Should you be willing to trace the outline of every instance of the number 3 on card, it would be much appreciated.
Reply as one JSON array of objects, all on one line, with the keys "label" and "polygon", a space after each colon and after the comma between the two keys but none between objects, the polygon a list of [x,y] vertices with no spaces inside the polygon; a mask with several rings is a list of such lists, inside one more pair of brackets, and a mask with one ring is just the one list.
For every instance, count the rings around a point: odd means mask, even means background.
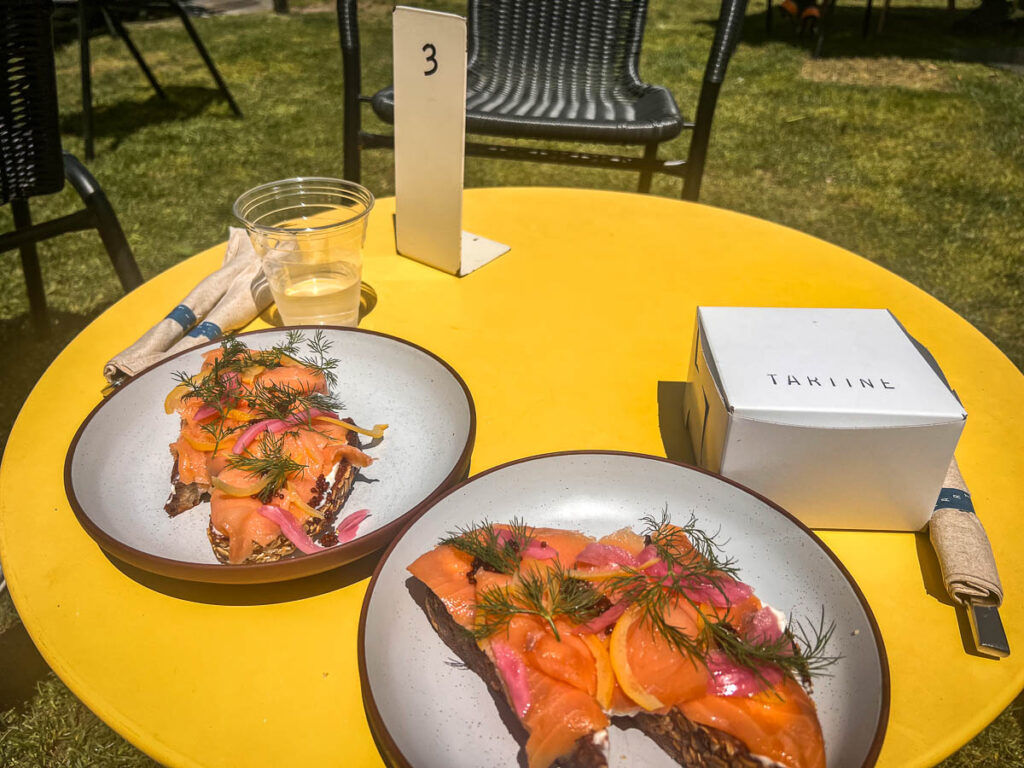
[{"label": "number 3 on card", "polygon": [[438,68],[438,63],[436,59],[436,49],[434,45],[430,43],[426,43],[421,50],[425,53],[429,52],[426,58],[426,62],[430,63],[432,67],[424,72],[424,76],[430,76],[436,73]]}]

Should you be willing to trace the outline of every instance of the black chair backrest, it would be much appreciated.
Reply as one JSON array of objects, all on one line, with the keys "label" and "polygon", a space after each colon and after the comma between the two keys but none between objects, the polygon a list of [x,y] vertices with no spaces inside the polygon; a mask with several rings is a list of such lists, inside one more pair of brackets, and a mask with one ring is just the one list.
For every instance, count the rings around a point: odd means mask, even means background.
[{"label": "black chair backrest", "polygon": [[539,82],[586,83],[602,94],[614,94],[616,89],[628,90],[639,86],[638,63],[646,18],[647,0],[470,0],[468,5],[469,47],[468,75],[471,90],[487,90],[488,81],[518,82],[524,90]]},{"label": "black chair backrest", "polygon": [[61,191],[65,182],[60,134],[51,24],[52,0],[3,0],[0,4],[0,142],[0,205],[14,198],[26,198]]},{"label": "black chair backrest", "polygon": [[747,4],[747,0],[723,0],[720,11],[713,44],[707,60],[704,79],[708,82],[719,84],[723,82],[730,59],[741,38]]}]

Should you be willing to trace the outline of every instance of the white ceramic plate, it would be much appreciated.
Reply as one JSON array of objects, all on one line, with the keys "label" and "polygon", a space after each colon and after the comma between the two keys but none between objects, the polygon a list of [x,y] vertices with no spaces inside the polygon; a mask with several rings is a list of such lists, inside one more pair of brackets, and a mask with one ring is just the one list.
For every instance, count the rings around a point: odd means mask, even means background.
[{"label": "white ceramic plate", "polygon": [[[258,583],[295,578],[335,567],[383,547],[426,501],[466,476],[475,434],[475,413],[471,396],[460,376],[438,357],[408,342],[378,333],[344,328],[323,328],[332,345],[331,356],[339,360],[336,396],[346,405],[341,414],[361,425],[390,424],[382,440],[366,449],[377,461],[361,472],[340,517],[350,510],[368,509],[372,515],[361,524],[356,540],[310,555],[299,555],[268,564],[224,565],[218,562],[208,542],[209,503],[204,503],[171,519],[162,509],[171,490],[172,459],[168,446],[178,438],[180,418],[164,413],[163,401],[175,384],[174,371],[198,372],[204,352],[217,346],[217,342],[201,346],[155,365],[132,379],[94,409],[76,434],[65,463],[65,486],[70,503],[84,528],[106,551],[141,568],[164,575],[198,581],[230,583]],[[238,335],[253,349],[266,349],[285,340],[286,331],[274,329]],[[309,338],[317,327],[303,328]]]},{"label": "white ceramic plate", "polygon": [[[476,476],[435,501],[397,537],[379,565],[367,594],[360,623],[359,658],[367,714],[380,742],[394,763],[419,768],[471,768],[521,765],[520,747],[505,727],[485,683],[471,671],[453,664],[454,654],[435,633],[409,589],[415,583],[405,567],[455,527],[483,521],[504,522],[518,516],[531,525],[570,528],[598,537],[630,524],[638,529],[642,516],[657,515],[667,505],[672,518],[682,523],[692,511],[706,530],[720,529],[728,554],[738,559],[740,578],[753,586],[760,599],[793,616],[818,620],[822,606],[836,627],[828,650],[843,657],[832,669],[833,677],[815,679],[814,697],[823,729],[829,768],[873,765],[880,748],[888,716],[889,684],[884,648],[870,609],[850,575],[815,535],[774,504],[721,477],[663,459],[635,454],[603,452],[549,454],[506,464]],[[641,732],[610,727],[609,766],[674,766],[674,762]]]}]

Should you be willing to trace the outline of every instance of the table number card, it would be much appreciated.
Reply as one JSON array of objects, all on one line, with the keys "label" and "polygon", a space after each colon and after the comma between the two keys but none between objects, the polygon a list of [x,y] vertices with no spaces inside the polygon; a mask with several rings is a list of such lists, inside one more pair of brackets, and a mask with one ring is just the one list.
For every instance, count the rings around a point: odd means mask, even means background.
[{"label": "table number card", "polygon": [[397,6],[393,14],[396,196],[396,245],[399,253],[455,275],[465,275],[509,250],[508,246],[462,231],[462,199],[464,164],[467,37],[466,20],[457,15]]}]

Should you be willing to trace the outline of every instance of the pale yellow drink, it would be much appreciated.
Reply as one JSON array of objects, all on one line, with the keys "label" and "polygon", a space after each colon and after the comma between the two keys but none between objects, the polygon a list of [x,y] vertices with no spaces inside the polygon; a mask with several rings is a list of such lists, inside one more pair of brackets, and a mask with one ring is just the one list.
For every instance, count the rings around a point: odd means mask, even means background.
[{"label": "pale yellow drink", "polygon": [[343,180],[320,178],[299,178],[267,184],[249,191],[235,202],[235,214],[245,223],[254,246],[263,263],[263,268],[285,325],[327,325],[356,326],[359,316],[362,249],[368,214],[373,204],[373,195],[361,186]]},{"label": "pale yellow drink", "polygon": [[331,273],[308,277],[285,287],[283,294],[276,300],[283,322],[288,325],[330,325],[355,326],[358,319],[360,295],[360,277],[356,269],[350,264],[340,262],[335,265],[324,265],[336,267]]}]

